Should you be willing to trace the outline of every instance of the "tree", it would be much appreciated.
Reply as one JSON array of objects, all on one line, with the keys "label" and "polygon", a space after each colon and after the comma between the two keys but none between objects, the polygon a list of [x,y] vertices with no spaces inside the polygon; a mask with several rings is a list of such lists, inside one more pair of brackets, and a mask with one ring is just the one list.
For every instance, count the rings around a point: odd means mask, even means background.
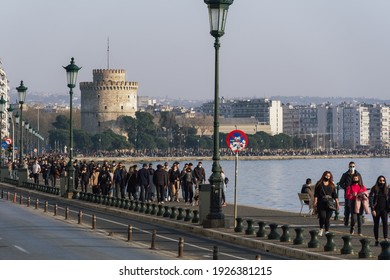
[{"label": "tree", "polygon": [[57,129],[69,129],[70,127],[70,122],[69,118],[63,115],[58,115],[56,118],[55,122],[52,123],[53,126]]}]

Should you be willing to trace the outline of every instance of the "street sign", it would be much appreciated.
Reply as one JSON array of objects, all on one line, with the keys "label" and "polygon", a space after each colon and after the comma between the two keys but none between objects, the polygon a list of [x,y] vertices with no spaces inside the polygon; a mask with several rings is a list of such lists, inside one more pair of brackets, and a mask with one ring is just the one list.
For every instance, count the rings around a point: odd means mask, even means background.
[{"label": "street sign", "polygon": [[8,145],[4,140],[1,144],[1,148],[6,149]]},{"label": "street sign", "polygon": [[10,138],[5,138],[5,141],[7,144],[8,145],[12,144],[12,139]]},{"label": "street sign", "polygon": [[246,134],[243,131],[239,130],[233,130],[227,135],[226,142],[227,146],[235,153],[239,153],[238,152],[243,150],[247,147],[248,143],[248,138]]}]

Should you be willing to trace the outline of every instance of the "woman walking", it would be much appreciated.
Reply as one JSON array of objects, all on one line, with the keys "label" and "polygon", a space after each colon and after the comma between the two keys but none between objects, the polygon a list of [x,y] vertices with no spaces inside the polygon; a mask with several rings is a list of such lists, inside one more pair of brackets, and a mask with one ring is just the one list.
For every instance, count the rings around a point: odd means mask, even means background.
[{"label": "woman walking", "polygon": [[317,209],[319,220],[320,231],[319,232],[319,236],[322,236],[324,232],[325,227],[325,234],[329,232],[330,224],[330,219],[333,213],[333,210],[328,208],[326,200],[329,198],[333,198],[335,200],[337,211],[339,208],[339,204],[333,180],[333,174],[329,171],[325,171],[322,176],[320,180],[316,183],[314,195],[314,203],[313,207]]},{"label": "woman walking", "polygon": [[377,179],[376,183],[371,189],[369,195],[369,202],[374,223],[374,228],[375,246],[379,246],[379,239],[378,241],[379,233],[379,221],[382,221],[383,236],[386,242],[387,241],[388,235],[388,211],[387,207],[389,200],[389,192],[385,177],[381,175]]},{"label": "woman walking", "polygon": [[347,187],[346,194],[347,199],[350,201],[351,221],[350,230],[350,234],[354,234],[355,232],[355,225],[357,220],[358,230],[358,235],[362,235],[361,230],[362,232],[362,217],[363,209],[359,203],[359,207],[357,207],[358,201],[356,200],[362,200],[362,197],[367,196],[367,189],[363,184],[361,179],[361,175],[356,174],[351,177],[353,178],[352,179],[351,184]]}]

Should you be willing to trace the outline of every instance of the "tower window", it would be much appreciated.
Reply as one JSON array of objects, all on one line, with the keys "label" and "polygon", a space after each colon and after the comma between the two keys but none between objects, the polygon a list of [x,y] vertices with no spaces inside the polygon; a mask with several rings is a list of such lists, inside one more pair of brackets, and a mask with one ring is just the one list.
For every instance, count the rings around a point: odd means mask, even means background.
[{"label": "tower window", "polygon": [[123,110],[123,106],[121,106],[121,110]]},{"label": "tower window", "polygon": [[107,106],[103,107],[106,109],[107,109]]}]

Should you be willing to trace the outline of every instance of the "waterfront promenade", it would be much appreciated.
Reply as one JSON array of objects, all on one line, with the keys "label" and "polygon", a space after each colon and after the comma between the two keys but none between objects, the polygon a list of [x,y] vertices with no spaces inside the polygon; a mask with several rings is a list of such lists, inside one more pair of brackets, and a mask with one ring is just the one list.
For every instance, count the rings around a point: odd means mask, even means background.
[{"label": "waterfront promenade", "polygon": [[[205,228],[198,223],[174,219],[167,217],[144,213],[123,208],[93,203],[102,210],[109,211],[124,212],[134,218],[154,223],[157,223],[202,235],[211,239],[217,239],[247,247],[253,249],[258,249],[261,257],[261,251],[267,252],[287,257],[292,259],[315,260],[339,259],[360,260],[375,260],[382,251],[381,246],[375,247],[372,229],[372,223],[368,220],[363,226],[363,236],[353,235],[349,235],[349,228],[344,226],[341,220],[332,220],[331,225],[331,232],[334,236],[332,250],[328,251],[324,249],[328,243],[328,239],[324,236],[316,238],[319,245],[315,248],[310,248],[311,236],[310,231],[314,230],[318,230],[318,219],[314,216],[309,216],[305,217],[297,213],[238,205],[238,217],[242,219],[242,230],[238,232],[234,225],[234,221],[233,216],[234,208],[231,203],[221,209],[230,223],[230,227],[224,228]],[[30,189],[28,193],[38,193],[66,203],[75,206],[94,202],[85,201],[78,199],[68,199]],[[371,244],[368,249],[371,251],[372,257],[367,257],[363,258],[359,257],[359,253],[362,249],[361,239],[369,240]],[[167,202],[163,206],[195,210],[199,210],[199,206],[188,206],[181,202]],[[19,188],[7,183],[1,183],[1,191],[13,193],[27,190],[24,188]],[[296,229],[303,229],[302,244],[295,244],[296,234]],[[343,239],[347,236],[351,237],[348,253],[341,253],[345,243]],[[278,236],[270,238],[271,231],[270,226],[272,224],[277,225],[276,232]],[[260,223],[264,223],[264,232],[262,236],[257,236],[260,230]],[[253,230],[248,230],[248,221],[253,221]],[[288,235],[285,234],[286,226],[288,229]],[[380,228],[380,238],[382,235],[382,228]],[[298,198],[295,199],[299,203]],[[285,230],[281,230],[283,226]]]}]

